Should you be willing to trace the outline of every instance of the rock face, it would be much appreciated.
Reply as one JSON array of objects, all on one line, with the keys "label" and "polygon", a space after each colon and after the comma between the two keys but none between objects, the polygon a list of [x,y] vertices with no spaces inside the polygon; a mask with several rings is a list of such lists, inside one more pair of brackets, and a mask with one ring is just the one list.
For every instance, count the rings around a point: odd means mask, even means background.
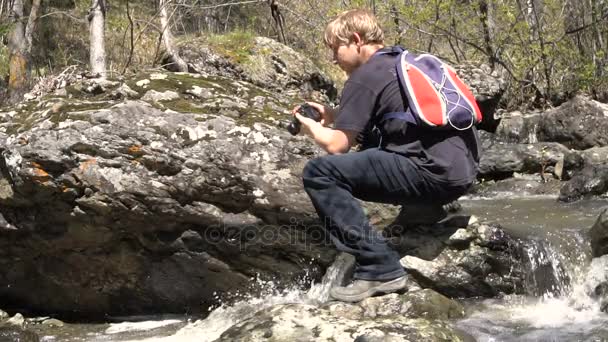
[{"label": "rock face", "polygon": [[470,340],[469,336],[452,328],[440,319],[462,317],[464,311],[460,305],[430,290],[423,290],[400,295],[394,294],[365,300],[357,305],[332,302],[321,308],[315,306],[302,304],[290,304],[275,306],[257,313],[254,317],[239,323],[222,334],[219,341],[329,341],[463,341]]},{"label": "rock face", "polygon": [[[188,98],[187,106],[179,100],[159,99],[151,104],[139,101],[112,102],[112,85],[88,101],[71,101],[66,98],[54,98],[40,102],[39,109],[25,108],[4,114],[0,190],[1,229],[0,258],[0,296],[3,302],[18,304],[43,312],[101,315],[126,313],[200,311],[214,303],[214,292],[250,291],[251,277],[273,278],[279,283],[306,278],[318,278],[333,259],[333,247],[322,244],[323,238],[308,227],[317,226],[314,211],[301,187],[300,173],[306,161],[320,151],[303,137],[293,137],[282,128],[276,113],[287,112],[289,99],[274,97],[255,87],[228,80],[181,76],[151,75],[149,82],[134,82],[129,86],[141,96],[154,84],[161,93],[168,88],[179,89],[180,96]],[[69,88],[71,93],[88,91],[92,87]],[[208,94],[203,100],[191,94],[202,93],[204,88]],[[242,97],[220,95],[218,89]],[[250,109],[256,100],[263,104]],[[170,108],[186,110],[182,114]]]},{"label": "rock face", "polygon": [[332,81],[309,60],[289,47],[269,38],[263,37],[255,37],[249,46],[242,47],[248,49],[247,54],[236,61],[211,50],[204,43],[193,41],[183,43],[179,48],[181,56],[193,67],[194,71],[206,74],[237,78],[267,89],[299,93],[308,97],[312,96],[315,91],[324,94],[329,101],[334,101],[338,95],[337,90]]}]

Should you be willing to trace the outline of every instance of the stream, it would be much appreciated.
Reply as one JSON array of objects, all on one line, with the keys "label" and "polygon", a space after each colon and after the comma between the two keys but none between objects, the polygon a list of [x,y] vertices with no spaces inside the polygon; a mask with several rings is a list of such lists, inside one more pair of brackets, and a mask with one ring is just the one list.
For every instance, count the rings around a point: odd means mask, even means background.
[{"label": "stream", "polygon": [[[592,264],[590,246],[584,234],[592,226],[603,207],[608,206],[608,200],[591,200],[568,204],[559,203],[552,197],[512,198],[504,197],[491,199],[471,198],[461,200],[465,212],[502,225],[505,230],[516,236],[529,238],[533,241],[527,249],[528,256],[535,266],[526,282],[527,296],[512,295],[491,299],[470,299],[463,301],[467,312],[466,317],[452,324],[473,335],[478,342],[508,341],[608,341],[608,314],[602,313],[597,302],[587,295],[589,289],[608,276],[608,264],[601,264],[597,258]],[[301,290],[296,286],[292,289],[278,290],[272,281],[256,280],[266,291],[257,297],[243,295],[232,305],[222,305],[212,310],[207,318],[198,321],[196,317],[174,316],[136,317],[116,318],[116,322],[109,322],[97,324],[67,324],[60,328],[33,326],[45,342],[66,341],[138,341],[181,342],[194,341],[201,342],[214,341],[228,328],[237,322],[252,316],[261,309],[283,303],[300,303],[317,304],[327,300],[329,288],[326,284],[334,277],[337,270],[330,268],[321,284],[313,284],[309,290]],[[546,281],[547,272],[553,273],[552,281]]]}]

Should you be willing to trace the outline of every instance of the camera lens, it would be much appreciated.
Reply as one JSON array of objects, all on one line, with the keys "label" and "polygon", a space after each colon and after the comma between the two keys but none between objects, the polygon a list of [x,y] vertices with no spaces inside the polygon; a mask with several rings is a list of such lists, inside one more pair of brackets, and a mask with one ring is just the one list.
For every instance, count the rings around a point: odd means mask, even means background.
[{"label": "camera lens", "polygon": [[300,130],[301,126],[300,122],[295,117],[289,124],[287,127],[288,132],[294,136],[298,134]]}]

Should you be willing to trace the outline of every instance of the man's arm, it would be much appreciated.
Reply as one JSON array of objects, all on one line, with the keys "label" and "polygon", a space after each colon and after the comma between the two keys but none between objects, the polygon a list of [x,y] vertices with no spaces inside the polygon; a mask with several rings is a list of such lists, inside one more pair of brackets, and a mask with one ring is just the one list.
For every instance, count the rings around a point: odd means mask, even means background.
[{"label": "man's arm", "polygon": [[328,127],[324,127],[320,122],[317,122],[309,118],[304,117],[298,113],[295,113],[296,117],[301,121],[301,131],[308,135],[322,148],[330,154],[340,154],[348,152],[351,146],[355,145],[358,132],[354,131],[334,129]]}]

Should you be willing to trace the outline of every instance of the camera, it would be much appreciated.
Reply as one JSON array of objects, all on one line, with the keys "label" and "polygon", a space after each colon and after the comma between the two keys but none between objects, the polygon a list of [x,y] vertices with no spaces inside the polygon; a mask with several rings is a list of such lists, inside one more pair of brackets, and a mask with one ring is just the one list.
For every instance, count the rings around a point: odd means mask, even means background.
[{"label": "camera", "polygon": [[[296,111],[305,117],[310,118],[318,122],[322,119],[321,114],[313,107],[306,103],[305,103],[298,107],[300,108]],[[294,116],[292,120],[287,127],[287,129],[292,135],[296,135],[300,132],[301,125],[300,121]]]}]

